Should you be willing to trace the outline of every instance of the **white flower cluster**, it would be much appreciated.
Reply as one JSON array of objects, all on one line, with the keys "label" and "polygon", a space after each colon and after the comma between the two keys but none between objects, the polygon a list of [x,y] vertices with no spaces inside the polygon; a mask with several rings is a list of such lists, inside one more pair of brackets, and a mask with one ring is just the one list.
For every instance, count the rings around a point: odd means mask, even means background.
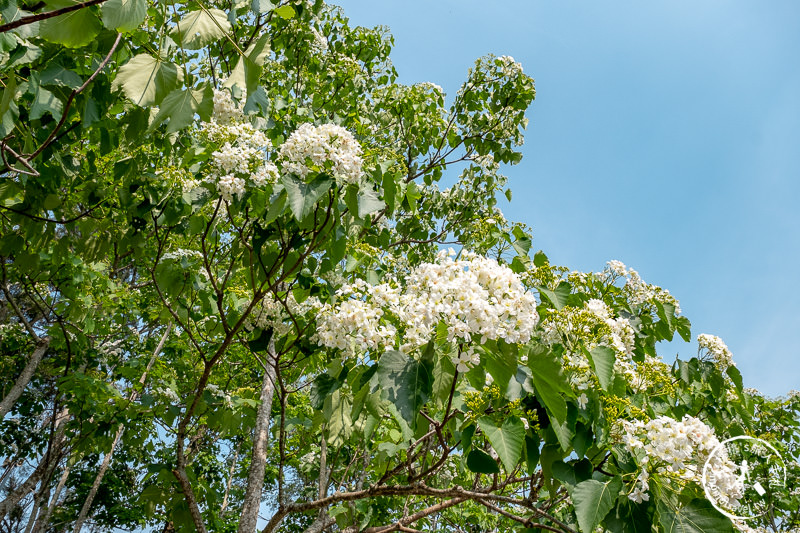
[{"label": "white flower cluster", "polygon": [[681,312],[679,301],[666,289],[653,285],[647,283],[642,279],[637,271],[631,268],[627,268],[625,264],[617,260],[612,260],[607,263],[607,267],[605,273],[606,278],[626,278],[626,282],[623,289],[630,303],[634,305],[646,305],[656,301],[664,304],[668,304],[674,306],[677,314]]},{"label": "white flower cluster", "polygon": [[[474,347],[470,346],[469,348],[460,351],[452,356],[452,360],[455,365],[458,372],[464,373],[470,370],[471,367],[480,364],[480,356],[475,351]],[[487,374],[488,378],[492,376]]]},{"label": "white flower cluster", "polygon": [[605,342],[609,342],[611,347],[621,354],[630,354],[634,346],[634,332],[628,320],[624,318],[613,318],[611,310],[603,301],[596,299],[592,299],[584,305],[588,310],[603,321],[610,328],[610,335]]},{"label": "white flower cluster", "polygon": [[522,64],[514,60],[512,56],[505,55],[495,58],[501,65],[501,69],[504,75],[508,77],[512,77],[522,73],[523,69]]},{"label": "white flower cluster", "polygon": [[[454,251],[438,253],[436,262],[422,264],[411,271],[402,290],[394,282],[371,286],[363,282],[343,287],[337,294],[341,301],[335,306],[325,305],[317,320],[317,342],[322,345],[361,353],[399,345],[399,349],[406,352],[425,344],[431,339],[439,322],[447,326],[448,341],[469,342],[473,335],[481,338],[481,342],[502,339],[509,343],[524,343],[530,339],[538,319],[535,297],[525,290],[518,275],[496,261],[465,251],[460,259],[453,259]],[[469,364],[475,364],[476,354],[466,349],[463,357],[454,362],[463,369]]]},{"label": "white flower cluster", "polygon": [[330,171],[341,183],[357,183],[362,174],[361,147],[350,132],[339,126],[332,124],[326,124],[315,126],[309,123],[304,123],[294,131],[280,147],[278,161],[284,171],[305,179],[310,172]]},{"label": "white flower cluster", "polygon": [[232,98],[230,92],[226,91],[219,91],[215,90],[213,97],[213,120],[217,123],[223,125],[227,125],[244,121],[244,115],[242,111]]},{"label": "white flower cluster", "polygon": [[636,421],[623,421],[623,442],[630,453],[636,457],[638,463],[643,469],[635,483],[634,489],[628,496],[631,500],[639,502],[648,500],[649,475],[646,471],[678,477],[684,480],[702,484],[703,466],[710,460],[706,476],[705,486],[717,502],[728,508],[735,508],[744,491],[744,486],[736,472],[736,467],[722,448],[711,454],[720,444],[712,429],[697,418],[687,415],[681,421],[665,416],[661,416],[648,422]]},{"label": "white flower cluster", "polygon": [[736,366],[732,358],[732,354],[726,344],[719,337],[708,334],[699,334],[697,339],[699,350],[706,350],[708,354],[719,368],[724,371],[728,366]]},{"label": "white flower cluster", "polygon": [[323,305],[317,318],[317,330],[313,340],[323,346],[340,349],[352,355],[368,352],[379,352],[395,345],[397,330],[393,324],[383,321],[384,313],[383,304],[388,303],[391,308],[399,308],[399,289],[387,283],[371,286],[361,279],[354,283],[342,286],[335,294],[339,300],[335,307],[330,304]]},{"label": "white flower cluster", "polygon": [[200,132],[207,141],[219,147],[212,153],[209,162],[209,171],[205,180],[214,184],[221,197],[229,203],[235,197],[240,198],[245,192],[248,182],[257,187],[276,182],[278,177],[278,170],[275,164],[266,160],[267,153],[273,146],[264,133],[245,121],[245,116],[226,91],[214,91],[214,111],[211,121],[202,124]]},{"label": "white flower cluster", "polygon": [[198,251],[189,249],[179,248],[173,251],[165,253],[162,257],[162,259],[175,259],[179,260],[185,257],[190,258],[202,259],[203,255]]},{"label": "white flower cluster", "polygon": [[273,328],[275,335],[281,336],[291,331],[293,327],[292,316],[301,316],[320,307],[320,301],[315,297],[309,297],[301,303],[297,302],[292,292],[288,292],[281,300],[277,299],[274,294],[268,294],[262,299],[261,304],[249,317],[247,325],[248,329],[258,328],[262,329]]},{"label": "white flower cluster", "polygon": [[[565,363],[574,370],[587,372],[590,368],[588,359],[575,344],[579,340],[588,351],[598,346],[606,346],[616,351],[615,370],[626,377],[629,382],[634,383],[637,377],[631,358],[634,345],[634,332],[628,320],[624,318],[613,318],[611,309],[603,302],[593,298],[581,308],[565,307],[549,316],[542,324],[542,340],[549,344],[562,343],[567,350],[564,355]],[[580,375],[574,375],[573,381],[580,389],[586,387]]]}]

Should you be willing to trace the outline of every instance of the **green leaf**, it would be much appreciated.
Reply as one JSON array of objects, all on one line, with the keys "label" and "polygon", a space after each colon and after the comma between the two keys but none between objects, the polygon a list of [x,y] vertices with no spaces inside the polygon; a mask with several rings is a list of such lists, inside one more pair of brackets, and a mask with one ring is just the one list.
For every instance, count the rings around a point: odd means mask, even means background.
[{"label": "green leaf", "polygon": [[171,34],[176,43],[188,49],[198,49],[225,36],[232,29],[226,14],[221,10],[212,8],[190,11],[182,20],[178,22]]},{"label": "green leaf", "polygon": [[338,389],[343,385],[343,381],[333,377],[326,373],[323,373],[315,378],[310,393],[310,400],[313,407],[318,410],[324,406],[325,399]]},{"label": "green leaf", "polygon": [[516,467],[521,457],[523,444],[525,435],[525,429],[521,420],[516,417],[511,417],[505,420],[501,427],[497,427],[492,419],[488,417],[483,417],[478,420],[478,424],[499,456],[507,472],[512,472]]},{"label": "green leaf", "polygon": [[582,531],[591,532],[598,526],[612,508],[622,486],[620,477],[616,477],[605,483],[592,479],[578,483],[570,493],[575,506],[575,510],[579,525]]},{"label": "green leaf", "polygon": [[103,24],[106,28],[123,32],[128,32],[135,29],[141,25],[145,18],[147,13],[147,0],[108,0],[101,6],[101,16]]},{"label": "green leaf", "polygon": [[210,85],[206,85],[204,89],[194,90],[175,89],[166,96],[159,107],[159,111],[147,131],[152,131],[165,120],[169,119],[166,132],[170,133],[184,128],[192,123],[196,114],[203,120],[207,120],[213,111],[213,90]]},{"label": "green leaf", "polygon": [[35,98],[30,110],[29,119],[34,120],[39,119],[47,113],[56,119],[60,119],[63,108],[63,104],[53,93],[46,89],[39,87],[35,94]]},{"label": "green leaf", "polygon": [[[102,29],[102,25],[100,21],[92,10],[84,8],[41,21],[39,35],[47,41],[73,48],[89,44]],[[68,0],[60,0],[58,1],[49,1],[47,5],[55,9],[72,6],[78,3]]]},{"label": "green leaf", "polygon": [[146,54],[138,54],[121,67],[112,85],[114,89],[121,88],[126,96],[138,106],[146,107],[160,103],[178,84],[182,77],[175,64],[163,61]]},{"label": "green leaf", "polygon": [[16,77],[12,72],[6,81],[6,85],[3,92],[2,99],[0,99],[0,117],[2,117],[11,109],[15,99],[17,86]]},{"label": "green leaf", "polygon": [[42,73],[40,83],[42,85],[55,85],[67,87],[71,89],[75,89],[81,86],[84,81],[76,73],[63,67],[63,66],[53,63],[48,66]]},{"label": "green leaf", "polygon": [[540,449],[539,451],[540,442],[538,436],[525,435],[526,461],[528,472],[532,474],[536,471],[540,456]]},{"label": "green leaf", "polygon": [[557,310],[562,309],[567,303],[567,299],[571,291],[571,286],[566,282],[561,282],[554,291],[543,287],[537,287],[537,290],[549,300]]},{"label": "green leaf", "polygon": [[467,457],[467,467],[471,472],[486,474],[493,474],[501,472],[496,461],[488,454],[482,450],[476,448],[476,449],[471,450]]},{"label": "green leaf", "polygon": [[376,191],[372,187],[368,187],[359,191],[358,200],[358,214],[359,218],[363,218],[368,215],[384,208],[385,204],[378,196]]},{"label": "green leaf", "polygon": [[326,413],[328,421],[328,433],[331,444],[335,446],[340,445],[349,438],[353,431],[353,425],[351,417],[352,404],[350,398],[344,395],[341,390],[337,390],[329,397],[331,406],[330,411]]},{"label": "green leaf", "polygon": [[249,347],[251,351],[256,352],[266,351],[268,348],[274,332],[271,327],[265,330],[261,330],[257,338],[248,342]]},{"label": "green leaf", "polygon": [[294,8],[288,5],[286,5],[275,9],[274,13],[284,19],[290,19],[295,16],[295,12]]},{"label": "green leaf", "polygon": [[306,217],[313,209],[318,201],[328,192],[334,181],[325,175],[320,175],[313,179],[309,184],[292,175],[285,175],[280,178],[287,193],[289,205],[296,219],[300,221]]},{"label": "green leaf", "polygon": [[411,357],[399,351],[389,350],[382,355],[378,362],[377,379],[381,388],[386,394],[388,398],[396,407],[401,416],[411,425],[416,418],[418,412],[428,399],[432,391],[433,376],[431,363],[427,360],[417,361]]},{"label": "green leaf", "polygon": [[251,8],[254,13],[260,14],[265,13],[274,9],[276,4],[270,0],[252,0],[251,4]]},{"label": "green leaf", "polygon": [[714,508],[710,502],[704,499],[694,499],[684,506],[679,508],[675,508],[665,500],[659,500],[657,505],[659,521],[665,533],[726,533],[733,532],[733,527],[731,521]]},{"label": "green leaf", "polygon": [[743,382],[741,374],[737,368],[733,366],[729,366],[726,370],[727,375],[729,376],[734,384],[738,393],[741,394],[743,390]]},{"label": "green leaf", "polygon": [[534,346],[531,350],[528,357],[528,364],[532,371],[534,384],[539,398],[550,413],[558,420],[562,422],[566,420],[567,412],[566,400],[561,396],[562,393],[572,396],[572,391],[562,371],[562,364],[557,355],[540,346]]},{"label": "green leaf", "polygon": [[244,56],[240,57],[223,86],[230,88],[237,84],[240,88],[246,89],[248,94],[245,106],[248,109],[259,103],[253,99],[258,99],[260,95],[254,94],[257,86],[260,80],[263,65],[270,50],[270,37],[268,33],[265,33],[246,49]]},{"label": "green leaf", "polygon": [[602,388],[607,391],[613,382],[614,373],[615,353],[611,348],[604,346],[599,346],[588,352],[588,358],[592,365],[593,369],[599,380]]}]

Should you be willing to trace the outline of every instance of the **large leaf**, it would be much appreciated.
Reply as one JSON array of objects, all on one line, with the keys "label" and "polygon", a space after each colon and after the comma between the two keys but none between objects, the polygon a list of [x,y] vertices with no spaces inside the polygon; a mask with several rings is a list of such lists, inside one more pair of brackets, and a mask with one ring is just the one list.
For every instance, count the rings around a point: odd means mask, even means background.
[{"label": "large leaf", "polygon": [[127,32],[137,28],[145,19],[147,12],[147,0],[108,0],[101,6],[101,16],[103,24],[106,28],[116,30],[122,32]]},{"label": "large leaf", "polygon": [[324,409],[327,420],[329,441],[334,447],[343,444],[352,434],[354,428],[351,417],[352,404],[351,399],[343,394],[341,390],[337,390],[326,400]]},{"label": "large leaf", "polygon": [[359,218],[364,218],[365,216],[385,208],[385,202],[379,198],[376,191],[372,187],[368,186],[360,191],[358,197],[358,214]]},{"label": "large leaf", "polygon": [[537,290],[549,300],[557,310],[562,309],[567,303],[567,299],[571,291],[571,286],[566,282],[561,282],[554,291],[544,287],[537,287]]},{"label": "large leaf", "polygon": [[327,193],[334,181],[325,175],[318,176],[309,183],[306,183],[294,176],[290,175],[283,175],[281,180],[287,193],[289,205],[293,213],[298,221],[304,219],[312,210],[321,197]]},{"label": "large leaf", "polygon": [[142,107],[146,107],[160,103],[179,83],[181,76],[175,64],[163,61],[146,54],[138,54],[121,67],[112,85],[114,89],[121,88],[127,97],[136,104]]},{"label": "large leaf", "polygon": [[240,56],[236,64],[224,84],[225,87],[232,87],[236,85],[247,90],[247,101],[244,108],[250,108],[254,102],[250,99],[260,97],[256,93],[256,88],[261,76],[262,68],[266,58],[270,50],[270,35],[265,33],[246,49],[244,56]]},{"label": "large leaf", "polygon": [[601,386],[604,390],[608,390],[613,382],[614,373],[615,353],[611,348],[604,346],[598,346],[590,351],[588,359],[589,359],[598,378]]},{"label": "large leaf", "polygon": [[518,353],[516,346],[506,344],[501,341],[498,341],[496,350],[487,351],[482,358],[485,363],[485,369],[492,377],[504,394],[512,377],[516,375],[518,368]]},{"label": "large leaf", "polygon": [[167,134],[184,128],[192,123],[196,114],[203,120],[208,120],[213,110],[213,90],[208,84],[204,89],[196,90],[175,89],[166,96],[159,107],[159,111],[149,129],[152,130],[165,120],[170,119],[167,128]]},{"label": "large leaf", "polygon": [[507,472],[512,472],[516,467],[521,457],[523,443],[525,436],[525,429],[521,420],[515,417],[511,417],[505,420],[501,427],[496,426],[493,420],[488,417],[483,417],[478,420],[479,426],[500,458]]},{"label": "large leaf", "polygon": [[61,117],[63,106],[62,102],[51,92],[44,88],[38,87],[36,91],[35,98],[30,110],[29,118],[33,120],[41,118],[46,113],[50,114],[53,118],[58,119]]},{"label": "large leaf", "polygon": [[195,11],[191,11],[181,20],[177,24],[171,35],[178,44],[188,49],[198,49],[225,36],[232,29],[226,14],[221,9],[201,9]]},{"label": "large leaf", "polygon": [[[48,41],[70,47],[79,47],[91,43],[102,28],[102,24],[92,10],[84,8],[41,21],[40,26],[40,36]],[[56,1],[48,1],[48,6],[57,9],[71,6],[77,3],[69,0],[58,0]]]},{"label": "large leaf", "polygon": [[431,393],[433,380],[431,363],[427,360],[417,361],[408,355],[398,351],[391,350],[384,353],[379,360],[377,374],[378,383],[389,399],[396,407],[402,418],[412,425],[420,408],[425,404]]},{"label": "large leaf", "polygon": [[467,455],[467,466],[471,472],[486,474],[492,474],[499,473],[500,470],[495,460],[488,454],[482,450],[478,449],[474,449]]},{"label": "large leaf", "polygon": [[591,532],[598,526],[612,508],[622,486],[621,478],[616,477],[610,481],[605,483],[592,479],[578,483],[572,490],[571,495],[579,525],[582,531]]},{"label": "large leaf", "polygon": [[726,533],[734,531],[730,520],[715,509],[711,503],[703,499],[694,499],[684,506],[679,508],[672,507],[670,503],[662,500],[658,501],[658,510],[659,520],[665,533]]},{"label": "large leaf", "polygon": [[566,402],[561,394],[573,395],[571,389],[562,371],[562,366],[559,356],[541,346],[533,346],[528,356],[528,364],[531,369],[535,388],[542,403],[553,416],[561,422],[566,421],[567,411]]}]

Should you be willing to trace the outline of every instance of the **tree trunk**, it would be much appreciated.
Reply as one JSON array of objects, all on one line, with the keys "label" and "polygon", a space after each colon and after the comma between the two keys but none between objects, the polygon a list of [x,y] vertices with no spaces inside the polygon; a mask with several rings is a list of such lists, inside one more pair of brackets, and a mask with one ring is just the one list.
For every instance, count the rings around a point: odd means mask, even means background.
[{"label": "tree trunk", "polygon": [[[79,514],[74,526],[73,533],[79,533],[87,517],[92,504],[104,476],[110,465],[114,453],[124,431],[124,425],[120,423],[110,449],[105,455],[102,463]],[[161,338],[142,375],[138,383],[143,386],[146,381],[148,374],[163,347],[173,325],[169,324]],[[139,396],[135,389],[129,396],[129,401],[135,402]]]},{"label": "tree trunk", "polygon": [[70,470],[69,461],[67,461],[58,484],[51,498],[48,506],[42,514],[38,517],[32,533],[40,533],[45,530],[53,511],[55,508],[60,496],[62,490],[65,485],[69,475]]},{"label": "tree trunk", "polygon": [[10,493],[0,504],[0,517],[4,517],[25,497],[35,489],[40,480],[45,480],[42,482],[48,482],[62,456],[62,439],[66,428],[68,415],[68,411],[65,407],[57,416],[55,422],[56,426],[50,449],[31,475],[15,490]]},{"label": "tree trunk", "polygon": [[271,408],[274,394],[276,373],[272,363],[275,359],[275,349],[274,340],[270,340],[268,347],[268,361],[261,387],[260,398],[253,438],[253,449],[248,478],[246,492],[238,529],[238,533],[254,533],[257,526],[258,512],[260,507],[266,464],[266,454]]},{"label": "tree trunk", "polygon": [[2,420],[11,409],[17,400],[22,394],[42,359],[50,343],[50,337],[45,337],[39,339],[32,355],[22,372],[8,393],[0,403],[0,420]]}]

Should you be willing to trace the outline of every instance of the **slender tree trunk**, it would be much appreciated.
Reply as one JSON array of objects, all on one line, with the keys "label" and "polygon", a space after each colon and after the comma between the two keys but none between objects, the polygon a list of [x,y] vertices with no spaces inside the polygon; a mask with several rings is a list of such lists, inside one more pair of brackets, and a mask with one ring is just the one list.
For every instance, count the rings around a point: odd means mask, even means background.
[{"label": "slender tree trunk", "polygon": [[[87,517],[92,504],[103,478],[109,467],[114,453],[124,431],[124,424],[119,424],[114,440],[108,453],[105,454],[103,461],[93,483],[79,514],[74,526],[73,533],[79,533]],[[143,386],[146,381],[149,372],[162,349],[173,325],[169,324],[164,332],[141,377],[138,383]],[[137,400],[139,393],[135,390],[129,394],[129,401],[133,402]]]},{"label": "slender tree trunk", "polygon": [[229,501],[229,496],[232,485],[233,478],[238,459],[241,442],[240,440],[236,445],[234,452],[232,463],[230,469],[222,504],[220,511],[220,517],[224,517],[226,512]]},{"label": "slender tree trunk", "polygon": [[253,438],[253,449],[248,478],[246,492],[238,529],[238,533],[253,533],[257,526],[258,512],[260,507],[266,464],[266,455],[271,408],[275,389],[275,383],[276,375],[273,363],[275,359],[275,349],[274,340],[270,340],[268,347],[268,362],[262,382],[260,396],[260,404],[258,408]]},{"label": "slender tree trunk", "polygon": [[34,496],[33,508],[29,517],[24,533],[31,533],[34,526],[37,521],[37,518],[43,502],[49,499],[49,492],[47,480],[44,480],[39,490]]},{"label": "slender tree trunk", "polygon": [[43,513],[41,513],[37,520],[32,533],[40,533],[45,530],[54,509],[59,499],[62,490],[65,485],[69,475],[70,469],[69,463],[64,468],[58,484],[51,498],[48,506]]},{"label": "slender tree trunk", "polygon": [[50,337],[39,338],[33,352],[22,372],[6,396],[0,402],[0,420],[2,420],[11,409],[17,400],[22,394],[42,359],[50,343]]}]

